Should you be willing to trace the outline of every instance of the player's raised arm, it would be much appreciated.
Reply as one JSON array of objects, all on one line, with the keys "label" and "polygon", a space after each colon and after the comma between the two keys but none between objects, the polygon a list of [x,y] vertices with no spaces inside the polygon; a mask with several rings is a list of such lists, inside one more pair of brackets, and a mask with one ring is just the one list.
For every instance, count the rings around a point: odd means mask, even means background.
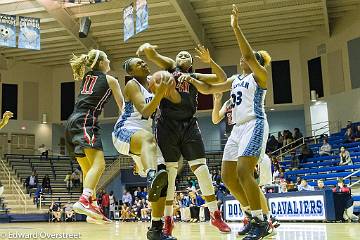
[{"label": "player's raised arm", "polygon": [[9,119],[13,117],[13,113],[9,111],[6,111],[3,115],[3,117],[0,123],[0,129],[2,129],[9,121]]},{"label": "player's raised arm", "polygon": [[220,66],[211,58],[209,50],[203,46],[199,44],[197,49],[196,47],[195,50],[198,53],[195,57],[201,60],[201,61],[210,65],[212,70],[213,74],[206,74],[196,73],[196,78],[201,81],[208,83],[219,83],[224,82],[228,79],[226,74]]},{"label": "player's raised arm", "polygon": [[209,94],[220,93],[228,91],[231,89],[232,83],[234,79],[233,77],[229,78],[226,82],[221,83],[211,84],[201,81],[198,80],[188,75],[183,75],[179,77],[179,81],[186,81],[190,83],[195,86],[200,93],[205,94]]},{"label": "player's raised arm", "polygon": [[155,63],[156,65],[165,70],[167,70],[174,69],[176,66],[176,64],[174,60],[168,57],[164,56],[160,54],[156,51],[157,46],[156,45],[152,45],[148,43],[143,43],[138,49],[136,53],[139,57],[141,54],[145,54],[146,58],[151,61]]},{"label": "player's raised arm", "polygon": [[233,8],[231,16],[231,25],[235,34],[242,56],[244,60],[252,71],[254,75],[255,80],[262,89],[267,89],[267,71],[265,66],[269,64],[271,60],[270,56],[264,51],[254,52],[244,35],[239,26],[238,21],[239,11],[235,4],[233,4]]}]

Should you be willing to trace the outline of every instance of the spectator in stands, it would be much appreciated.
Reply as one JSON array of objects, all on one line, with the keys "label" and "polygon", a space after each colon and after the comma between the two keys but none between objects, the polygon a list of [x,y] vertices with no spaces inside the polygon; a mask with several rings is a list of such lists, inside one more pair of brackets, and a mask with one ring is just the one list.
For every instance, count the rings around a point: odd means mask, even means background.
[{"label": "spectator in stands", "polygon": [[141,209],[141,217],[142,221],[148,221],[150,219],[150,215],[151,211],[150,206],[148,201],[144,199],[141,199],[142,208]]},{"label": "spectator in stands", "polygon": [[101,206],[105,216],[108,218],[110,218],[109,213],[110,201],[109,194],[107,194],[104,190],[104,193],[102,197],[102,199]]},{"label": "spectator in stands", "polygon": [[62,212],[60,204],[56,203],[52,201],[52,202],[49,208],[49,211],[51,215],[53,220],[59,222],[61,221],[61,214]]},{"label": "spectator in stands", "polygon": [[353,121],[348,120],[347,122],[346,129],[351,128],[352,132],[355,132],[356,131],[356,127],[355,126],[352,122]]},{"label": "spectator in stands", "polygon": [[180,210],[179,197],[177,193],[174,198],[173,207],[173,216],[174,218],[179,220],[181,219],[180,214]]},{"label": "spectator in stands", "polygon": [[109,204],[110,202],[109,209],[109,219],[112,219],[110,220],[114,219],[115,215],[115,205],[116,201],[115,197],[113,193],[113,191],[111,191],[109,195]]},{"label": "spectator in stands", "polygon": [[303,134],[301,133],[299,128],[294,128],[294,140],[295,140],[299,139],[303,137]]},{"label": "spectator in stands", "polygon": [[285,181],[284,181],[280,183],[280,193],[284,193],[288,192],[287,186],[287,182]]},{"label": "spectator in stands", "polygon": [[142,199],[147,199],[148,194],[147,189],[145,186],[143,189],[144,190],[139,193],[141,194],[138,194],[139,198]]},{"label": "spectator in stands", "polygon": [[215,187],[215,192],[217,201],[218,209],[221,209],[221,207],[224,203],[225,202],[225,198],[227,195],[227,190],[223,183],[220,184]]},{"label": "spectator in stands", "polygon": [[44,144],[41,144],[38,149],[38,151],[41,156],[40,158],[42,158],[42,156],[45,156],[45,159],[48,159],[48,155],[49,151]]},{"label": "spectator in stands", "polygon": [[73,186],[72,177],[72,173],[70,172],[69,171],[65,177],[64,182],[66,183],[66,187],[69,193],[70,191],[71,190]]},{"label": "spectator in stands", "polygon": [[278,166],[275,166],[274,169],[273,176],[273,180],[274,182],[276,178],[279,178],[280,172],[279,168],[280,169]]},{"label": "spectator in stands", "polygon": [[129,191],[125,190],[124,191],[124,195],[123,193],[122,200],[123,204],[126,204],[127,202],[128,206],[131,206],[133,201],[132,196]]},{"label": "spectator in stands", "polygon": [[279,148],[283,147],[284,138],[280,131],[278,133],[278,139],[277,140],[279,144],[278,147]]},{"label": "spectator in stands", "polygon": [[351,189],[345,185],[343,178],[339,178],[338,181],[337,186],[333,189],[333,193],[334,192],[348,193],[348,196],[344,199],[345,201],[345,209],[343,215],[344,220],[347,221],[354,221],[358,222],[360,218],[353,214],[353,200],[351,194]]},{"label": "spectator in stands", "polygon": [[344,136],[344,143],[351,143],[355,141],[355,136],[354,132],[352,128],[347,128]]},{"label": "spectator in stands", "polygon": [[190,210],[189,205],[190,207],[190,201],[189,197],[185,195],[182,193],[180,193],[180,199],[179,204],[180,206],[181,220],[185,222],[190,220]]},{"label": "spectator in stands", "polygon": [[124,202],[126,203],[123,203],[121,210],[121,214],[120,219],[124,221],[126,221],[130,219],[130,215],[131,211],[129,202]]},{"label": "spectator in stands", "polygon": [[141,219],[141,210],[143,206],[142,205],[142,200],[140,198],[136,197],[135,196],[135,200],[132,206],[132,211],[136,219],[139,220]]},{"label": "spectator in stands", "polygon": [[301,177],[298,176],[296,180],[296,186],[299,187],[297,186],[301,185],[301,181],[302,181]]},{"label": "spectator in stands", "polygon": [[48,175],[49,174],[46,174],[43,179],[42,182],[42,187],[45,192],[46,188],[48,191],[48,193],[52,193],[50,179]]},{"label": "spectator in stands", "polygon": [[194,191],[189,192],[190,202],[190,213],[191,217],[190,222],[195,223],[195,222],[199,222],[200,219],[199,218],[200,209],[197,205],[196,198],[196,190]]},{"label": "spectator in stands", "polygon": [[75,213],[74,213],[73,209],[73,205],[69,200],[68,202],[64,207],[65,217],[65,221],[69,221],[67,220],[73,221],[73,217]]},{"label": "spectator in stands", "polygon": [[187,178],[187,183],[189,188],[195,188],[196,187],[196,183],[194,179],[189,176]]},{"label": "spectator in stands", "polygon": [[72,174],[71,179],[72,179],[73,187],[80,187],[80,180],[81,174],[79,170],[77,169],[76,168]]},{"label": "spectator in stands", "polygon": [[42,186],[38,186],[34,194],[34,200],[33,200],[37,207],[39,207],[40,202],[40,198],[43,194],[43,188]]},{"label": "spectator in stands", "polygon": [[25,181],[25,185],[28,193],[29,193],[30,189],[35,188],[37,188],[38,184],[38,178],[36,172],[37,171],[33,171],[31,176],[27,177]]},{"label": "spectator in stands", "polygon": [[315,190],[327,190],[331,188],[328,188],[327,185],[326,187],[323,180],[321,179],[320,178],[317,182],[317,187],[315,187]]},{"label": "spectator in stands", "polygon": [[307,181],[304,179],[303,180],[302,178],[301,183],[298,187],[298,191],[313,191],[315,190],[313,186],[308,185]]},{"label": "spectator in stands", "polygon": [[340,157],[340,161],[339,166],[352,165],[353,165],[352,159],[351,159],[349,151],[348,152],[344,146],[343,145],[340,149],[340,154],[339,152]]},{"label": "spectator in stands", "polygon": [[273,135],[271,135],[268,140],[267,143],[267,148],[266,146],[267,151],[272,152],[278,149],[279,143]]},{"label": "spectator in stands", "polygon": [[360,141],[360,125],[358,125],[356,129],[356,131],[354,135],[355,140],[354,138],[354,140],[356,141]]},{"label": "spectator in stands", "polygon": [[221,177],[219,173],[219,170],[215,170],[214,168],[212,175],[212,179],[213,183],[216,183],[220,181],[221,179]]},{"label": "spectator in stands", "polygon": [[321,156],[327,156],[331,155],[332,151],[332,147],[331,146],[328,142],[328,141],[327,137],[326,140],[324,137],[323,141],[323,145],[320,147],[319,154]]},{"label": "spectator in stands", "polygon": [[302,164],[307,158],[312,158],[313,156],[313,152],[308,146],[306,142],[303,146],[302,144],[301,150],[301,154],[299,155],[299,159]]},{"label": "spectator in stands", "polygon": [[136,197],[141,198],[141,196],[140,196],[142,191],[141,188],[142,187],[137,187],[137,188],[134,192],[134,197]]},{"label": "spectator in stands", "polygon": [[[291,144],[294,140],[294,138],[292,132],[290,130],[286,130],[286,134],[284,134],[284,139],[285,145],[283,146]],[[287,147],[290,149],[291,147],[292,146]]]},{"label": "spectator in stands", "polygon": [[291,152],[291,168],[294,169],[299,169],[299,165],[300,163],[298,157],[297,157],[295,152]]}]

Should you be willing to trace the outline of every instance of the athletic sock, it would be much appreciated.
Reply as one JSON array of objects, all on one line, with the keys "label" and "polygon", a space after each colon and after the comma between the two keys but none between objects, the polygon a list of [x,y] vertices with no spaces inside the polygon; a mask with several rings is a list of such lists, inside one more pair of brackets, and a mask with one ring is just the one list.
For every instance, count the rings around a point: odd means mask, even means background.
[{"label": "athletic sock", "polygon": [[213,213],[218,210],[217,201],[211,201],[213,202],[209,202],[206,204],[210,212]]},{"label": "athletic sock", "polygon": [[259,210],[255,210],[251,211],[251,213],[252,217],[257,218],[261,221],[264,221],[264,216],[262,211],[261,209]]},{"label": "athletic sock", "polygon": [[92,197],[93,193],[93,190],[88,188],[84,188],[83,190],[82,197],[86,198],[88,200]]},{"label": "athletic sock", "polygon": [[246,213],[244,214],[249,217],[250,215],[251,217],[251,213],[250,206],[244,206],[246,207],[241,207],[241,210],[244,212],[242,213]]},{"label": "athletic sock", "polygon": [[165,208],[164,215],[167,216],[172,216],[173,214],[173,205],[166,205]]}]

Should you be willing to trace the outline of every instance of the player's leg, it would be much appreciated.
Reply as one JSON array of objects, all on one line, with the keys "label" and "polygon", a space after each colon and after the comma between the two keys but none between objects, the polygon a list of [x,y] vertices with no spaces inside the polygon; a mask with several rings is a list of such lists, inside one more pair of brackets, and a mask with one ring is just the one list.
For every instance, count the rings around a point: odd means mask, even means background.
[{"label": "player's leg", "polygon": [[236,159],[232,160],[222,161],[222,167],[221,172],[222,180],[230,192],[235,198],[235,199],[239,201],[242,211],[244,215],[243,226],[238,233],[238,235],[244,235],[248,233],[250,231],[251,227],[250,223],[251,217],[251,213],[250,206],[245,193],[237,178],[237,160]]},{"label": "player's leg", "polygon": [[188,122],[184,132],[183,139],[181,146],[181,152],[184,158],[184,159],[188,160],[191,169],[197,178],[199,185],[201,191],[206,202],[206,204],[210,212],[211,220],[212,225],[218,228],[222,232],[230,232],[231,230],[229,226],[224,222],[221,215],[221,211],[218,210],[217,202],[213,185],[210,172],[206,163],[205,150],[201,135],[200,130],[197,123],[196,118],[194,118]]},{"label": "player's leg", "polygon": [[161,119],[158,121],[156,135],[158,145],[160,149],[166,165],[166,169],[168,173],[168,184],[166,196],[165,216],[164,235],[171,237],[174,226],[172,215],[173,211],[173,204],[175,188],[175,180],[177,175],[178,165],[178,161],[181,156],[180,147],[178,143],[180,140],[180,134],[182,131],[181,124],[177,121],[172,121],[170,120],[166,121]]},{"label": "player's leg", "polygon": [[264,215],[268,209],[263,205],[261,200],[263,195],[254,176],[254,170],[259,161],[259,158],[264,151],[262,149],[267,139],[268,131],[268,126],[266,121],[260,119],[256,119],[244,124],[242,129],[243,133],[243,138],[239,141],[239,146],[237,170],[237,176],[240,184],[244,190],[250,206],[252,218],[252,228],[244,239],[246,240],[257,239],[267,236],[273,232],[273,229],[270,223],[265,219]]},{"label": "player's leg", "polygon": [[140,155],[142,165],[147,175],[147,180],[149,187],[148,192],[149,202],[155,202],[159,199],[161,191],[167,185],[168,177],[167,171],[165,169],[161,169],[156,173],[157,161],[157,144],[153,134],[149,132],[144,130],[140,130],[135,132],[131,137],[130,144],[130,152],[133,154]]},{"label": "player's leg", "polygon": [[83,192],[78,202],[74,204],[74,211],[79,213],[84,214],[96,220],[101,220],[108,221],[97,207],[91,204],[91,199],[94,194],[94,190],[96,187],[105,168],[105,161],[103,151],[95,149],[89,148],[82,149],[85,154],[91,165],[84,179],[83,186]]}]

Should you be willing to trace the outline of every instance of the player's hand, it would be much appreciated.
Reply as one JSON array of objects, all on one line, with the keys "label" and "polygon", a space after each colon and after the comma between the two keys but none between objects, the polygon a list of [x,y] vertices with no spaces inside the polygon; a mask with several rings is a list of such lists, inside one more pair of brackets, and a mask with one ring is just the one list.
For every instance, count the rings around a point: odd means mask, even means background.
[{"label": "player's hand", "polygon": [[145,43],[143,44],[137,49],[136,54],[138,56],[139,56],[144,53],[145,49],[154,49],[154,50],[159,47],[156,45],[152,45],[149,43]]},{"label": "player's hand", "polygon": [[179,83],[181,83],[185,81],[191,83],[194,81],[194,77],[193,79],[189,74],[182,74],[178,79]]},{"label": "player's hand", "polygon": [[234,28],[238,26],[238,24],[239,10],[235,4],[233,4],[232,7],[233,7],[231,17],[231,27]]},{"label": "player's hand", "polygon": [[230,108],[233,104],[232,98],[231,98],[229,99],[225,102],[225,104],[226,108]]},{"label": "player's hand", "polygon": [[9,119],[13,117],[13,113],[9,111],[6,111],[3,115],[3,119]]},{"label": "player's hand", "polygon": [[209,63],[211,62],[211,58],[209,50],[203,46],[199,44],[197,48],[195,48],[195,52],[196,51],[198,55],[194,56],[199,59],[203,62],[205,63]]},{"label": "player's hand", "polygon": [[215,93],[214,95],[213,93],[214,101],[221,101],[222,99],[223,94],[221,93]]}]

